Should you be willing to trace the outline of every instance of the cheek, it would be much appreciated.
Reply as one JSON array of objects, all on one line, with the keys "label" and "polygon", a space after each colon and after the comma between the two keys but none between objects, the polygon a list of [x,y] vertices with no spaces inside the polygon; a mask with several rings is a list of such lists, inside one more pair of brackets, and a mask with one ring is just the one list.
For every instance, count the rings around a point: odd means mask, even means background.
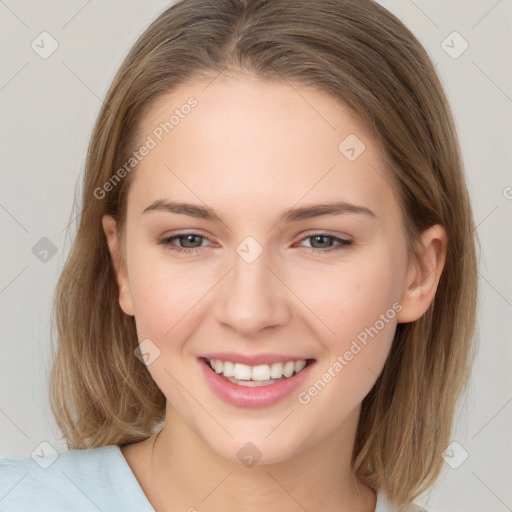
[{"label": "cheek", "polygon": [[335,425],[350,410],[358,405],[372,388],[385,363],[391,347],[397,323],[396,319],[401,307],[399,300],[401,293],[401,278],[406,260],[405,252],[401,253],[383,249],[366,258],[362,257],[343,268],[320,279],[310,280],[310,298],[316,313],[335,333],[323,329],[324,335],[318,339],[323,343],[327,357],[319,371],[304,390],[301,403],[312,403],[313,407],[328,408],[335,404],[330,421]]},{"label": "cheek", "polygon": [[[358,336],[364,329],[373,325],[389,310],[386,320],[394,320],[395,312],[393,306],[401,295],[399,286],[400,264],[395,264],[392,258],[383,253],[377,258],[359,258],[357,262],[352,260],[337,266],[325,265],[316,267],[314,272],[296,273],[299,277],[294,280],[294,291],[324,325],[324,334],[321,339],[330,340],[329,343],[341,348],[346,342]],[[386,326],[392,322],[386,321]]]},{"label": "cheek", "polygon": [[216,281],[211,268],[207,265],[178,264],[161,250],[138,248],[131,253],[130,288],[134,305],[137,333],[140,341],[150,339],[158,349],[158,355],[147,368],[153,379],[170,402],[186,416],[191,414],[189,407],[189,397],[178,383],[187,380],[191,367],[186,366],[195,364],[191,358],[186,357],[193,349],[188,342],[192,337],[210,298],[209,292]]},{"label": "cheek", "polygon": [[166,339],[172,338],[176,339],[176,333],[183,330],[184,326],[190,323],[201,308],[201,303],[207,301],[209,292],[217,281],[210,265],[194,265],[172,261],[170,256],[165,253],[165,249],[145,248],[132,250],[129,270],[130,280],[130,289],[134,305],[137,327],[140,337],[148,337],[162,342]]}]

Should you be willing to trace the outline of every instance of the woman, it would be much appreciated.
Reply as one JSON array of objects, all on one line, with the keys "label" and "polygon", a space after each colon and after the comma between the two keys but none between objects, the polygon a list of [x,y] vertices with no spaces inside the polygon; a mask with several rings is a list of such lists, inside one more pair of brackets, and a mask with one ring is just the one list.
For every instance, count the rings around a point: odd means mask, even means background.
[{"label": "woman", "polygon": [[476,297],[474,227],[452,115],[430,58],[410,31],[384,8],[369,0],[261,0],[182,0],[162,13],[135,44],[114,79],[92,135],[84,181],[83,205],[78,233],[57,287],[56,306],[59,346],[52,376],[52,407],[70,450],[39,466],[30,459],[14,459],[1,463],[3,510],[259,510],[315,510],[362,511],[421,510],[411,502],[436,481],[442,467],[442,453],[449,444],[454,408],[467,380],[471,359]]}]

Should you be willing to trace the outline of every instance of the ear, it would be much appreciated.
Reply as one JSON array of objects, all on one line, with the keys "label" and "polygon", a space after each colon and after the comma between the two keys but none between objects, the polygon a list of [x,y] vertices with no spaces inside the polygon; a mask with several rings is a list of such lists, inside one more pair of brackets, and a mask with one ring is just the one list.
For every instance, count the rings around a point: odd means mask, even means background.
[{"label": "ear", "polygon": [[113,265],[119,292],[119,305],[126,315],[134,315],[133,301],[131,295],[128,277],[127,270],[122,251],[120,239],[118,233],[116,221],[110,215],[104,215],[102,219],[102,223]]},{"label": "ear", "polygon": [[445,264],[448,238],[446,231],[440,224],[431,227],[422,233],[416,259],[411,260],[407,274],[404,292],[400,301],[402,308],[397,317],[398,323],[405,323],[417,320],[425,313],[434,299],[440,277]]}]

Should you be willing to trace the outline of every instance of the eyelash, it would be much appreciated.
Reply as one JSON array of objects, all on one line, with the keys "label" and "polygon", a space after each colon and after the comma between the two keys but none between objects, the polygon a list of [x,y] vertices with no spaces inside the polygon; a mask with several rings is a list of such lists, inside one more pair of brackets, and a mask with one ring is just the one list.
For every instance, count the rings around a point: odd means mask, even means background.
[{"label": "eyelash", "polygon": [[[311,253],[321,253],[323,254],[348,248],[352,244],[352,240],[348,240],[331,235],[328,233],[318,232],[320,233],[314,233],[302,238],[301,242],[310,238],[321,237],[325,237],[339,243],[331,248],[323,249],[308,247],[302,247]],[[158,242],[166,247],[171,251],[181,253],[195,253],[201,248],[195,248],[191,249],[187,248],[182,248],[175,245],[172,242],[177,239],[188,236],[194,236],[202,239],[207,240],[205,236],[190,232],[183,232],[161,240]]]}]

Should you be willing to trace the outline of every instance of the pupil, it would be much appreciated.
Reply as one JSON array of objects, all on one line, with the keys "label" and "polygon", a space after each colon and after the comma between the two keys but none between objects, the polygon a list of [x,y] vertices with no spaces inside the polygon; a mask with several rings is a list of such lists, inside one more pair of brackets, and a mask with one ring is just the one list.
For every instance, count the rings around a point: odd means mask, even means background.
[{"label": "pupil", "polygon": [[324,239],[324,244],[328,243],[328,237],[324,235],[318,235],[314,237],[314,238],[318,240],[320,239],[320,244],[322,244],[321,238],[322,239]]},{"label": "pupil", "polygon": [[193,244],[194,243],[193,239],[199,237],[196,235],[191,234],[193,235],[187,235],[184,237],[186,241],[185,243],[187,244],[189,243]]}]

